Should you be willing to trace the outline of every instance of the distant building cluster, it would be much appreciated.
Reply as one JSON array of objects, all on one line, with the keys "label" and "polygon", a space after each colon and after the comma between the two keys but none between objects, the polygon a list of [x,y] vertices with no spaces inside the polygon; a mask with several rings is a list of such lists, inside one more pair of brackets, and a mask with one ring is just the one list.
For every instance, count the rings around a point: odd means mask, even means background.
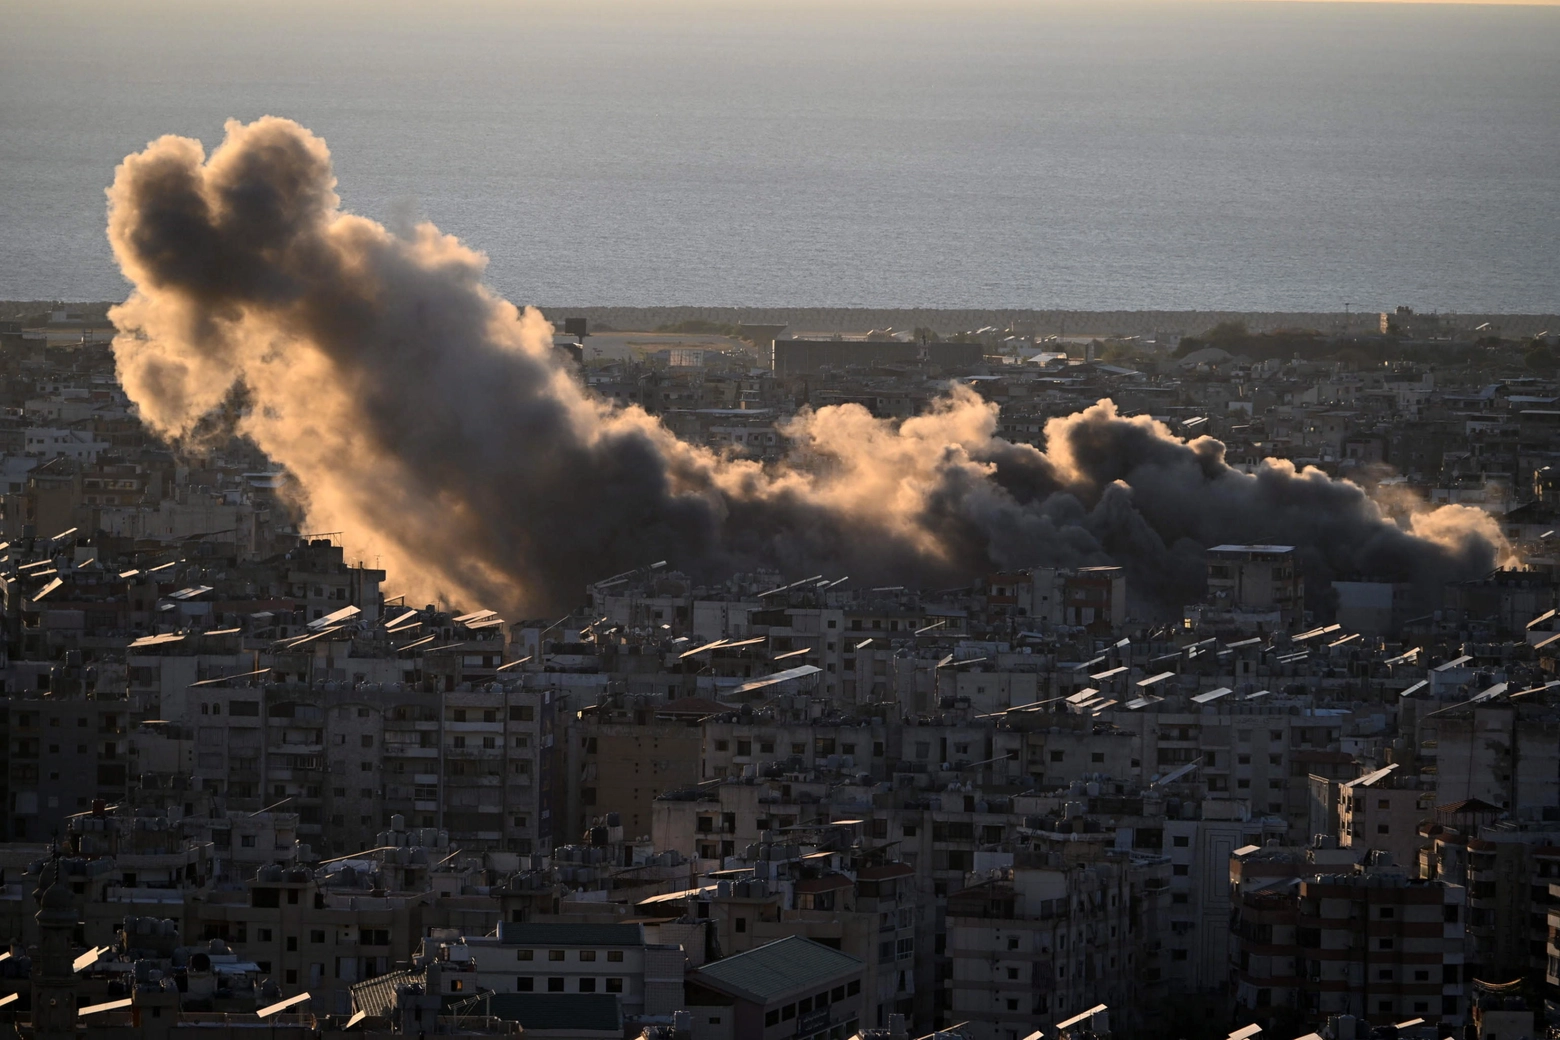
[{"label": "distant building cluster", "polygon": [[42,326],[0,326],[0,587],[5,619],[0,731],[0,1033],[25,1037],[531,1036],[540,1040],[902,1040],[933,1035],[964,1040],[1546,1038],[1560,1023],[1560,605],[1551,555],[1560,479],[1560,389],[1520,366],[1278,361],[1155,346],[1120,357],[989,329],[958,337],[776,338],[754,351],[673,347],[624,361],[583,357],[582,377],[603,396],[645,407],[686,438],[764,459],[784,450],[775,423],[805,406],[854,401],[881,418],[913,416],[955,378],[1000,404],[1004,436],[1034,443],[1047,421],[1105,397],[1189,435],[1216,435],[1234,463],[1284,457],[1394,493],[1476,505],[1496,518],[1521,562],[1446,588],[1429,613],[1404,588],[1359,574],[1318,589],[1287,544],[1209,544],[1186,557],[1206,574],[1206,594],[1172,618],[1143,619],[1122,566],[994,570],[959,588],[869,587],[840,574],[741,573],[699,580],[661,562],[600,580],[563,619],[505,617],[481,603],[420,605],[386,593],[397,576],[343,553],[341,533],[300,531],[281,474],[220,424],[177,452],[146,437],[117,387],[102,325],[63,314]]}]

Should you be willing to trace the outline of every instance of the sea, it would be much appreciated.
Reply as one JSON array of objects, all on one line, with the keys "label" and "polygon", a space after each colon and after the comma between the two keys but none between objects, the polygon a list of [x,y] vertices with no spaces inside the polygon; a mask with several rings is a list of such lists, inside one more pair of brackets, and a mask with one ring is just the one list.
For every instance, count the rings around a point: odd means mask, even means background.
[{"label": "sea", "polygon": [[634,306],[652,305],[1376,311],[1402,305],[1434,311],[1560,313],[1560,7],[1437,4],[1060,0],[1029,2],[580,0],[574,3],[136,0],[0,0],[0,299],[106,300],[128,293],[104,240],[104,191],[120,158],[163,133],[194,136],[214,148],[227,120],[286,115],[324,136],[333,152],[344,207],[395,225],[426,218],[488,254],[490,285],[516,302]]}]

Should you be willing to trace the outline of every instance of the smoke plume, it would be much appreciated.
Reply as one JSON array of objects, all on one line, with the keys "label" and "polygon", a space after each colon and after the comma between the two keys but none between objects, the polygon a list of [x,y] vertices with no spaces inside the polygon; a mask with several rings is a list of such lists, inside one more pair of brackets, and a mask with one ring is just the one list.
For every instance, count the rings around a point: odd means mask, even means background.
[{"label": "smoke plume", "polygon": [[1140,603],[1167,610],[1202,594],[1202,548],[1227,541],[1296,544],[1312,578],[1357,575],[1432,583],[1490,568],[1500,535],[1481,513],[1442,510],[1414,520],[1411,532],[1385,517],[1358,486],[1273,460],[1249,475],[1226,466],[1221,443],[1206,437],[1184,443],[1152,419],[1120,417],[1109,400],[1047,425],[1045,451],[996,436],[996,407],[957,385],[923,415],[896,424],[850,404],[805,412],[782,426],[792,448],[784,463],[764,466],[683,442],[638,407],[621,408],[592,396],[551,346],[551,328],[535,309],[520,310],[483,287],[484,258],[424,221],[400,233],[340,210],[325,142],[289,120],[228,123],[225,141],[207,158],[199,141],[165,136],[123,162],[109,191],[109,240],[135,292],[112,312],[119,377],[145,423],[166,437],[185,438],[238,390],[248,405],[237,426],[296,478],[312,529],[346,531],[360,553],[382,555],[397,584],[418,598],[439,596],[528,616],[577,603],[587,582],[660,558],[702,576],[763,563],[793,573],[848,573],[863,580],[962,582],[993,568],[1122,563]]}]

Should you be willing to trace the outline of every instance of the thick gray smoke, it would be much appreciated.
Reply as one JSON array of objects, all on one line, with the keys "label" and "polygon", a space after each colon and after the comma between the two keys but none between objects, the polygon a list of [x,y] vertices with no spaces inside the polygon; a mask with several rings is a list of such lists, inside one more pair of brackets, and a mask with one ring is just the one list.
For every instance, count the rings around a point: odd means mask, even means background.
[{"label": "thick gray smoke", "polygon": [[594,398],[558,360],[544,319],[496,297],[481,284],[484,258],[424,222],[402,236],[340,210],[326,144],[290,120],[267,118],[245,126],[230,121],[225,142],[208,158],[195,140],[165,136],[124,161],[109,192],[109,238],[135,293],[113,312],[120,377],[145,422],[165,436],[183,438],[239,387],[252,404],[239,427],[295,476],[313,529],[346,531],[360,554],[383,556],[404,591],[531,614],[577,603],[587,582],[661,557],[697,575],[763,563],[794,572],[847,572],[858,578],[957,583],[994,568],[1120,562],[1143,602],[1169,609],[1201,594],[1201,548],[1222,542],[1279,542],[1301,546],[1313,576],[1366,575],[1428,583],[1479,572],[1494,564],[1499,532],[1483,513],[1454,506],[1416,516],[1408,531],[1385,517],[1359,487],[1274,460],[1251,476],[1226,467],[1216,440],[1179,441],[1151,419],[1119,417],[1109,401],[1048,424],[1046,451],[996,438],[996,408],[958,386],[923,416],[893,424],[850,404],[805,413],[783,427],[793,446],[786,463],[765,467],[682,442],[639,408],[619,408]]}]

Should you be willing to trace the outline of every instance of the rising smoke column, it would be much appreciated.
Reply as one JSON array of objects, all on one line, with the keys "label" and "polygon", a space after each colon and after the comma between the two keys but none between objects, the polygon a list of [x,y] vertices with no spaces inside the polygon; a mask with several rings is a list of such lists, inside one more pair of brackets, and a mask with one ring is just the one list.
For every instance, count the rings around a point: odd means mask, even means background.
[{"label": "rising smoke column", "polygon": [[346,531],[356,551],[383,556],[396,582],[417,598],[447,597],[527,615],[573,605],[591,580],[662,557],[697,575],[762,564],[797,572],[847,572],[859,578],[959,583],[992,568],[1121,562],[1145,604],[1170,610],[1202,593],[1201,549],[1226,541],[1295,543],[1313,577],[1360,574],[1430,583],[1477,573],[1493,565],[1499,532],[1481,512],[1447,507],[1417,519],[1411,532],[1386,519],[1358,486],[1272,460],[1251,476],[1226,466],[1217,440],[1180,441],[1151,419],[1119,417],[1109,401],[1047,424],[1046,451],[996,437],[996,407],[958,386],[922,416],[894,424],[851,404],[806,412],[781,427],[793,448],[784,464],[764,466],[682,442],[640,408],[619,408],[590,395],[551,347],[551,328],[534,309],[519,310],[481,285],[485,258],[425,223],[402,235],[340,210],[326,144],[293,122],[267,118],[226,127],[226,140],[208,158],[195,140],[166,136],[124,160],[109,191],[109,241],[135,292],[113,312],[118,375],[145,423],[166,438],[184,438],[238,389],[251,404],[238,427],[297,479],[311,528]]}]

